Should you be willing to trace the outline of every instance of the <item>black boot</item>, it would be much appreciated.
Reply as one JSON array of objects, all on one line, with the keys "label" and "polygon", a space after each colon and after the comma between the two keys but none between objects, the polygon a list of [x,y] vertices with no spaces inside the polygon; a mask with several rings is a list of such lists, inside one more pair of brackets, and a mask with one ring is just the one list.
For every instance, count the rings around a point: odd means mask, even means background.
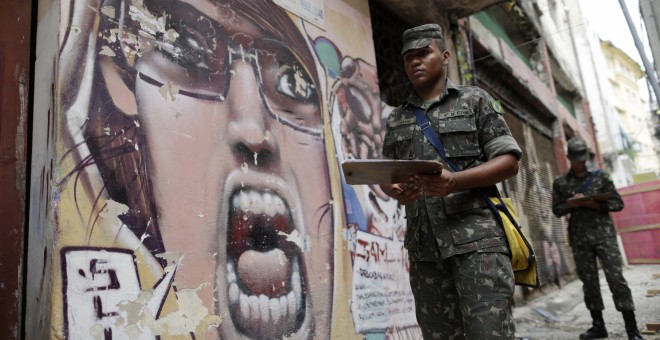
[{"label": "black boot", "polygon": [[643,340],[643,339],[637,327],[634,311],[622,311],[623,316],[626,330],[629,340]]},{"label": "black boot", "polygon": [[583,340],[607,338],[608,337],[608,333],[605,327],[604,321],[602,315],[602,311],[598,310],[598,311],[591,310],[591,315],[593,320],[592,327],[585,332],[579,335],[579,339]]}]

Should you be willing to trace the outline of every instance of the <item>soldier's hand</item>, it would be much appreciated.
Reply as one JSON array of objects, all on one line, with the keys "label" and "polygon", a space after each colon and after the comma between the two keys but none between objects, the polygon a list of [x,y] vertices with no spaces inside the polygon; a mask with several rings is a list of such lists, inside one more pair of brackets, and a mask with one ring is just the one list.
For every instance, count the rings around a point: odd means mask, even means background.
[{"label": "soldier's hand", "polygon": [[422,191],[420,187],[413,183],[404,184],[404,183],[395,184],[389,185],[389,189],[385,185],[381,185],[381,187],[388,195],[396,200],[403,205],[408,204],[417,199],[422,195]]},{"label": "soldier's hand", "polygon": [[582,207],[588,208],[591,209],[598,209],[599,207],[599,203],[597,202],[592,198],[591,199],[586,201],[582,202]]},{"label": "soldier's hand", "polygon": [[[598,201],[597,203],[593,197],[589,199],[577,201],[570,201],[565,204],[569,208],[582,208],[597,209],[600,207]],[[571,198],[582,198],[587,197],[582,193],[577,193]]]},{"label": "soldier's hand", "polygon": [[412,177],[412,181],[418,185],[425,194],[432,196],[445,197],[454,191],[456,187],[456,184],[453,178],[453,173],[447,170],[443,170],[441,173],[435,174],[418,174]]}]

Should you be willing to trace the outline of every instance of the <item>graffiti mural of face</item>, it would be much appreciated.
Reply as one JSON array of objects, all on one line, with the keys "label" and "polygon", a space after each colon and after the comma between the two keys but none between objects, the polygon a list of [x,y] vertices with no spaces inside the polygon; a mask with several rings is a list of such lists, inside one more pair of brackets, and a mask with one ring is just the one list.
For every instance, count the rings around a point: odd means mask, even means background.
[{"label": "graffiti mural of face", "polygon": [[[252,338],[308,338],[328,331],[332,296],[332,218],[329,205],[331,199],[326,155],[322,134],[321,100],[316,84],[314,62],[303,37],[286,13],[269,1],[220,3],[206,0],[145,1],[143,9],[133,5],[126,11],[125,26],[139,27],[143,40],[138,44],[134,66],[136,73],[134,90],[137,116],[145,137],[147,165],[159,232],[165,252],[183,257],[175,279],[177,289],[197,289],[206,306],[224,319],[218,330],[223,339]],[[161,32],[150,32],[150,19],[165,17]]]}]

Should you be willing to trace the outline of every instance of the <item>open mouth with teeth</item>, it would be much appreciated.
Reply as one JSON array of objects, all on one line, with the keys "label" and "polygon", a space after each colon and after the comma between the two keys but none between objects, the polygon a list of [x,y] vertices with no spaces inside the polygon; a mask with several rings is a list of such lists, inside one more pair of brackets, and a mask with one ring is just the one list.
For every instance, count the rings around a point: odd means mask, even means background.
[{"label": "open mouth with teeth", "polygon": [[305,281],[300,247],[286,239],[295,229],[289,206],[282,197],[272,192],[244,188],[233,193],[230,198],[231,206],[228,218],[227,257],[227,290],[230,315],[237,330],[249,337],[263,339],[280,339],[297,331],[305,317]]}]

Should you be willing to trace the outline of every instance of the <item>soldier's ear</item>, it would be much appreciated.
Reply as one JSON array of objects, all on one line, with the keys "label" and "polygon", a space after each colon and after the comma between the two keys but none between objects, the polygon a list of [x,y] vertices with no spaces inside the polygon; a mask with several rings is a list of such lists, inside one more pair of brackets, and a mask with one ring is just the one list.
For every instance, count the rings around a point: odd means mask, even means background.
[{"label": "soldier's ear", "polygon": [[443,61],[443,65],[447,65],[449,64],[449,60],[451,56],[451,53],[447,50],[446,50],[442,52],[444,60]]}]

